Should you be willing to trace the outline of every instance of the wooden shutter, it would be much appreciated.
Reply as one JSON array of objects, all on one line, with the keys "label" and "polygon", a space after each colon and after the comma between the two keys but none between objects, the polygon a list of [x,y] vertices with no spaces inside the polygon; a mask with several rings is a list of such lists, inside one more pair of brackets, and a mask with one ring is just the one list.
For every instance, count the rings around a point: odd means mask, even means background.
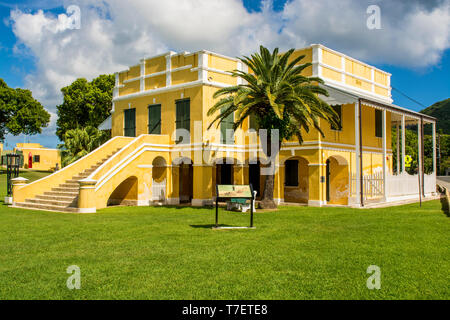
[{"label": "wooden shutter", "polygon": [[338,115],[338,124],[337,126],[333,124],[332,123],[331,128],[332,130],[341,131],[342,129],[342,105],[333,105],[332,107],[334,110]]},{"label": "wooden shutter", "polygon": [[382,138],[382,111],[377,109],[375,109],[375,133],[376,137]]},{"label": "wooden shutter", "polygon": [[160,135],[161,133],[161,105],[153,105],[148,107],[148,118],[149,116],[148,123],[149,123],[148,130],[148,134],[155,134]]},{"label": "wooden shutter", "polygon": [[136,109],[128,109],[124,111],[124,135],[128,137],[135,137],[136,135]]},{"label": "wooden shutter", "polygon": [[[176,129],[184,129],[190,132],[190,100],[181,100],[176,102]],[[182,142],[185,143],[190,143],[188,142]],[[177,143],[180,142],[179,140]]]},{"label": "wooden shutter", "polygon": [[232,113],[224,119],[223,120],[221,123],[221,142],[224,144],[234,144],[234,133],[228,140],[230,141],[227,141],[227,136],[226,134],[227,130],[233,130],[234,122],[234,114]]},{"label": "wooden shutter", "polygon": [[258,130],[258,126],[256,116],[252,115],[250,115],[249,118],[249,129],[253,129],[257,131]]}]

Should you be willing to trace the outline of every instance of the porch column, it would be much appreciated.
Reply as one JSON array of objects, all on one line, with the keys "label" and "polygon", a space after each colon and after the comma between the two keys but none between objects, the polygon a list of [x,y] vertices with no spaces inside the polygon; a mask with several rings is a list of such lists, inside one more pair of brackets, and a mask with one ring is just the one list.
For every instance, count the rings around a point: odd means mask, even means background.
[{"label": "porch column", "polygon": [[402,165],[401,163],[402,169],[402,173],[406,172],[405,168],[406,148],[406,140],[405,142],[406,136],[405,117],[405,115],[402,115]]},{"label": "porch column", "polygon": [[400,150],[400,132],[399,130],[400,124],[397,120],[396,126],[396,130],[397,134],[396,133],[397,139],[396,149],[397,159],[396,175],[400,174],[401,171],[400,166],[400,157],[401,159]]},{"label": "porch column", "polygon": [[383,109],[382,116],[382,139],[383,159],[382,163],[383,167],[383,187],[384,201],[386,201],[387,195],[387,158],[387,136],[386,127],[387,129],[386,120],[386,109]]},{"label": "porch column", "polygon": [[355,204],[357,205],[361,205],[361,201],[360,192],[361,194],[360,181],[361,170],[360,161],[360,134],[359,127],[360,129],[359,120],[359,107],[358,103],[355,103],[355,108],[354,112],[355,118],[355,165],[356,173],[355,180],[354,180],[356,185],[355,192]]},{"label": "porch column", "polygon": [[437,155],[436,136],[436,124],[434,121],[432,124],[432,131],[433,149],[433,172],[436,177],[439,173],[437,171]]},{"label": "porch column", "polygon": [[422,186],[424,182],[422,178],[422,141],[421,136],[422,124],[420,118],[418,121],[417,131],[418,135],[418,172],[420,184],[419,182],[419,193],[422,193]]}]

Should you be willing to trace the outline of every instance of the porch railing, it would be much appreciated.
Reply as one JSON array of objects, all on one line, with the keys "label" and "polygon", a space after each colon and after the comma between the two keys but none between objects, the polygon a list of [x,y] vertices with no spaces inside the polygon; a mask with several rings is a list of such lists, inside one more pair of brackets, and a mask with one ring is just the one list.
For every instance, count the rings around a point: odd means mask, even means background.
[{"label": "porch railing", "polygon": [[[382,173],[377,173],[369,175],[363,175],[363,188],[364,200],[368,200],[373,199],[380,198],[384,196],[383,192],[384,186],[384,182]],[[351,188],[350,186],[351,193],[353,197],[360,196],[356,194],[358,185],[359,187],[360,180],[359,176],[353,173],[350,180]]]}]

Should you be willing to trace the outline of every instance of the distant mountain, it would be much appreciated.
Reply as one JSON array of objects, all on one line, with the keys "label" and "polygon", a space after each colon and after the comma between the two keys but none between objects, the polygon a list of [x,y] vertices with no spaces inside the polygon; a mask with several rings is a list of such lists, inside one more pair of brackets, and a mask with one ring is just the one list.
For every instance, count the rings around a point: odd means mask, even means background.
[{"label": "distant mountain", "polygon": [[438,122],[437,121],[437,126],[438,132],[441,128],[442,129],[444,134],[450,134],[450,98],[436,103],[429,107],[424,110],[420,112],[431,116],[437,118]]}]

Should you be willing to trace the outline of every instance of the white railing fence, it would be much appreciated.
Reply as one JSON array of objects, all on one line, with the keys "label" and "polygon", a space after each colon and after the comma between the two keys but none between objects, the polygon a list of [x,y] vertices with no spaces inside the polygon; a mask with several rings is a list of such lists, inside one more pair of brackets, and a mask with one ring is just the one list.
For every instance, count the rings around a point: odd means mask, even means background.
[{"label": "white railing fence", "polygon": [[436,175],[434,174],[425,174],[424,181],[425,194],[436,193],[436,188],[437,190],[436,183],[437,185],[436,179]]},{"label": "white railing fence", "polygon": [[[386,183],[386,198],[405,197],[419,195],[419,175],[409,175],[408,173],[404,173],[397,175],[393,175],[388,173]],[[363,184],[364,200],[376,199],[384,197],[383,190],[384,181],[382,172],[370,175],[363,175]],[[436,177],[434,174],[424,175],[424,184],[425,194],[436,193]],[[359,177],[353,173],[350,179],[350,188],[352,197],[357,197],[357,186],[359,185],[360,181]]]},{"label": "white railing fence", "polygon": [[387,174],[386,195],[388,198],[392,197],[396,197],[414,195],[419,195],[419,175],[410,175],[407,173],[403,173],[398,175]]},{"label": "white railing fence", "polygon": [[[384,196],[383,191],[384,182],[382,173],[377,173],[369,175],[363,175],[363,188],[364,200],[380,198]],[[356,194],[360,181],[359,176],[353,173],[350,180],[350,188],[352,197],[359,196]]]}]

